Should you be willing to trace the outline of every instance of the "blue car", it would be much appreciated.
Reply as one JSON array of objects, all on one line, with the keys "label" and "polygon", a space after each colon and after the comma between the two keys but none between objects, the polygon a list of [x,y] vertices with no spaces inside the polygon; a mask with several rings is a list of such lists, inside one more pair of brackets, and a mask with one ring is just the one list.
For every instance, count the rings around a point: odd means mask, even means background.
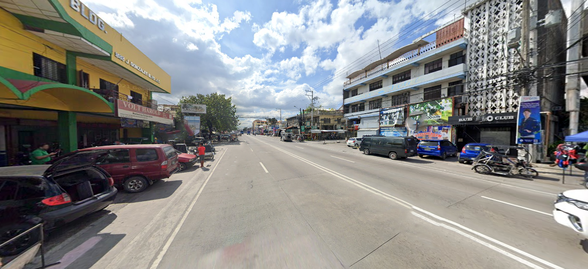
[{"label": "blue car", "polygon": [[490,144],[480,143],[470,143],[465,145],[462,149],[461,153],[459,154],[458,161],[460,163],[470,163],[479,155],[481,150],[484,150],[489,151],[490,149]]},{"label": "blue car", "polygon": [[457,156],[457,147],[451,142],[447,140],[423,140],[418,144],[417,151],[419,157],[430,156],[434,156],[442,158],[440,159],[445,159],[449,156]]}]

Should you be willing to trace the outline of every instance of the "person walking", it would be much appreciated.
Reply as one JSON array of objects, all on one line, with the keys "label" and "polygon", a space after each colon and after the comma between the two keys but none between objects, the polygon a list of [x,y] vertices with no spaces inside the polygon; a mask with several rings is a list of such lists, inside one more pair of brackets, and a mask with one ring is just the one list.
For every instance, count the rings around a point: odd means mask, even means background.
[{"label": "person walking", "polygon": [[204,167],[205,149],[206,149],[201,142],[200,144],[199,142],[199,147],[197,148],[198,152],[198,156],[200,161],[201,166],[199,167],[203,168]]},{"label": "person walking", "polygon": [[56,152],[49,153],[46,151],[50,148],[48,143],[42,143],[40,147],[35,150],[31,153],[31,164],[35,165],[39,165],[44,164],[52,159],[50,158],[58,153]]}]

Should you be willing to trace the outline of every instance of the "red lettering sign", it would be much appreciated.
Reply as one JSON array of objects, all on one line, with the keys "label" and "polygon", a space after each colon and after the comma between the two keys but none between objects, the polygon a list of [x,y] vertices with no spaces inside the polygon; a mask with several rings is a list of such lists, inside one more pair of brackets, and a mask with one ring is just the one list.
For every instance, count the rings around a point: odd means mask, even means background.
[{"label": "red lettering sign", "polygon": [[125,101],[121,100],[117,100],[116,105],[116,116],[124,118],[136,119],[140,120],[144,120],[166,124],[170,125],[173,124],[173,117],[171,114],[162,112],[157,110],[139,105]]}]

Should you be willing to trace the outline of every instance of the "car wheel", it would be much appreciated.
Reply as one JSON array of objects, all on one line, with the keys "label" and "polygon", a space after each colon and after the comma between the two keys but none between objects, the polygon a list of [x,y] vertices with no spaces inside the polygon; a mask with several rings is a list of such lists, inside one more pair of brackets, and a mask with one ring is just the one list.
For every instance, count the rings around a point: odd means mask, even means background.
[{"label": "car wheel", "polygon": [[584,181],[582,184],[584,187],[588,189],[588,181]]},{"label": "car wheel", "polygon": [[396,152],[390,152],[389,154],[389,158],[393,160],[397,160],[398,158],[398,156]]},{"label": "car wheel", "polygon": [[148,186],[148,183],[146,179],[137,175],[126,180],[123,185],[125,191],[132,193],[136,193],[144,191]]},{"label": "car wheel", "polygon": [[444,160],[445,160],[447,156],[445,152],[443,154],[442,152],[441,159]]},{"label": "car wheel", "polygon": [[187,168],[186,164],[182,163],[180,163],[179,167],[179,171],[183,171],[187,169]]},{"label": "car wheel", "polygon": [[464,160],[460,159],[458,159],[458,162],[462,164],[466,163],[465,162]]},{"label": "car wheel", "polygon": [[370,153],[369,149],[364,149],[363,153],[366,155],[369,155]]},{"label": "car wheel", "polygon": [[[22,236],[14,241],[0,248],[0,256],[4,257],[18,254],[22,252],[40,240],[39,231],[40,230],[36,229],[27,234]],[[7,225],[7,226],[0,228],[0,242],[5,242],[14,237],[20,234],[33,227],[33,225],[25,223],[19,223],[17,224]]]},{"label": "car wheel", "polygon": [[417,155],[421,158],[424,158],[424,155],[422,154]]}]

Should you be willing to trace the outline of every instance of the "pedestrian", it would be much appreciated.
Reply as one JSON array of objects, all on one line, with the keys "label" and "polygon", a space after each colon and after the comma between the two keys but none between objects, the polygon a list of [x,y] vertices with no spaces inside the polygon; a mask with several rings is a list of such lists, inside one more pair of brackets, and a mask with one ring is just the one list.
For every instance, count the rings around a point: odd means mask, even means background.
[{"label": "pedestrian", "polygon": [[40,147],[35,150],[31,153],[31,163],[34,165],[39,165],[44,164],[52,159],[50,158],[58,153],[57,152],[49,153],[46,151],[50,148],[48,143],[42,143]]},{"label": "pedestrian", "polygon": [[156,137],[154,137],[154,144],[159,144],[158,138]]},{"label": "pedestrian", "polygon": [[204,166],[205,150],[206,149],[203,145],[200,141],[198,149],[198,154],[200,161],[201,166],[199,167],[203,168]]}]

